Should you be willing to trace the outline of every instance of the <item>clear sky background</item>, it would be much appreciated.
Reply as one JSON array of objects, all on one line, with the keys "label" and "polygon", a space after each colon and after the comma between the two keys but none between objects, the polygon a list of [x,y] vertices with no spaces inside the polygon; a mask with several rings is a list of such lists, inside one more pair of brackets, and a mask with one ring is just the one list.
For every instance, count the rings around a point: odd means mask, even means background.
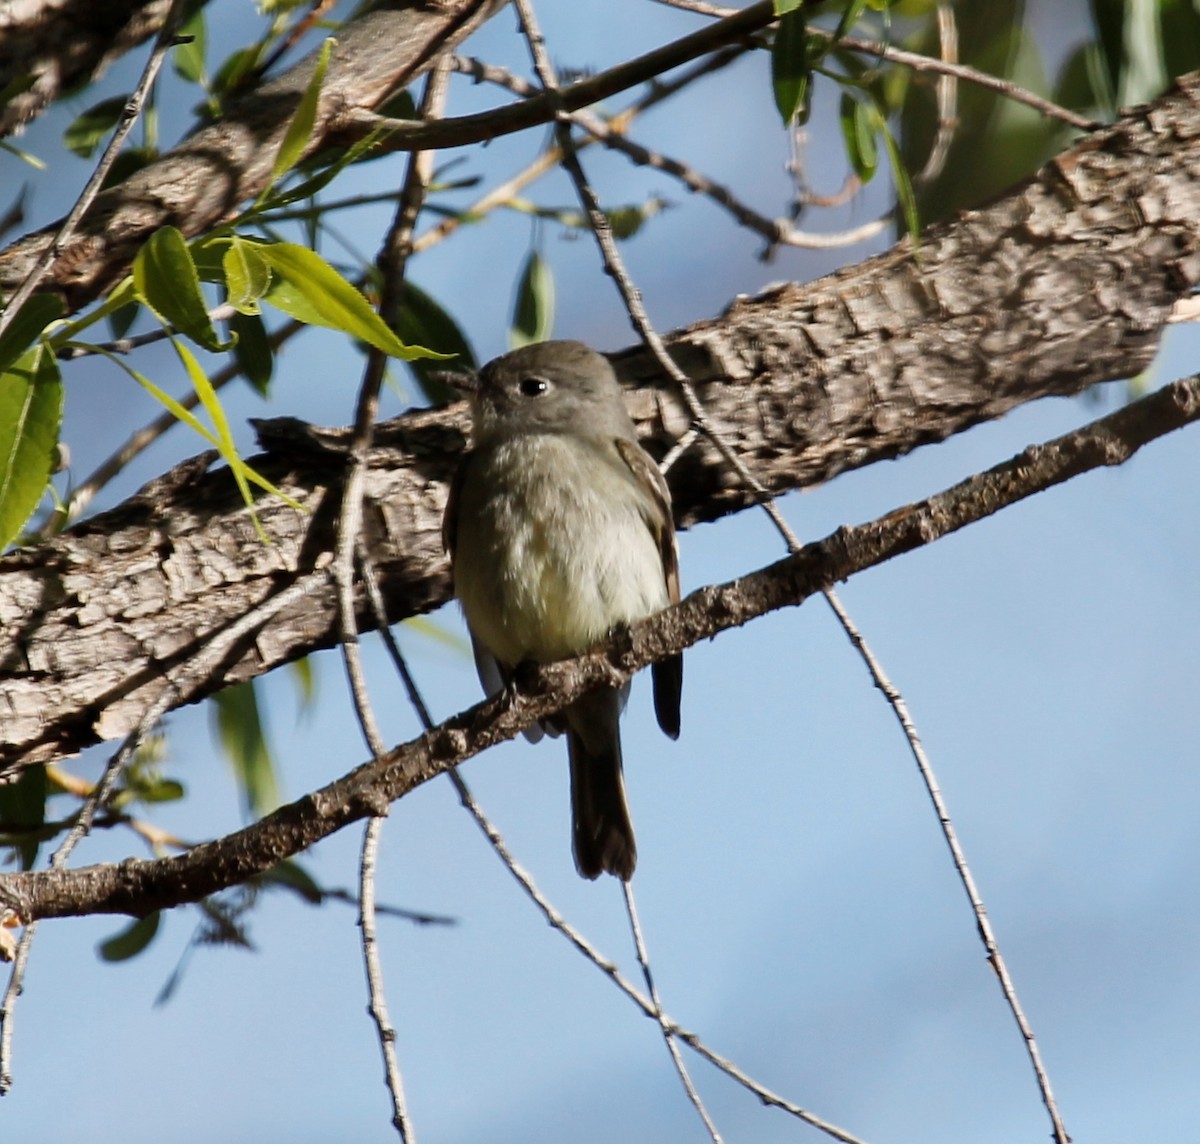
[{"label": "clear sky background", "polygon": [[[940,780],[1073,1136],[1078,1142],[1193,1142],[1200,1111],[1200,930],[1196,695],[1200,682],[1196,430],[1159,440],[1122,468],[1090,474],[849,582],[840,594],[909,703]],[[872,1142],[1006,1144],[1050,1135],[1020,1037],[1003,1003],[903,737],[827,608],[817,599],[688,652],[682,738],[671,744],[656,729],[642,680],[625,719],[627,774],[641,860],[633,887],[667,1011],[768,1086]],[[252,917],[254,951],[199,949],[169,1004],[153,1006],[196,926],[195,911],[175,910],[146,954],[116,967],[98,962],[94,946],[124,924],[117,918],[43,923],[16,1018],[15,1088],[0,1104],[0,1138],[24,1143],[393,1140],[374,1029],[368,1020],[354,909],[334,904],[318,910],[276,893]],[[691,1142],[706,1138],[679,1086],[656,1028],[540,919],[444,783],[436,780],[393,807],[381,852],[380,900],[455,917],[453,928],[380,921],[388,993],[412,1113],[422,1142]],[[788,250],[769,267],[755,260],[760,243],[664,178],[593,150],[586,162],[610,204],[662,195],[677,204],[625,248],[653,319],[664,329],[715,314],[739,292],[828,272],[836,259]],[[551,900],[631,977],[638,977],[617,882],[579,880],[570,860],[566,761],[561,743],[504,745],[462,768],[478,799]],[[1093,399],[1044,401],[946,443],[782,500],[789,522],[809,539],[919,498],[1117,406],[1122,388]],[[772,216],[786,208],[788,144],[770,101],[766,56],[756,55],[636,126],[635,138],[688,159]],[[527,217],[508,212],[418,259],[414,278],[460,316],[482,360],[504,350],[514,281],[532,237]],[[328,782],[365,758],[335,652],[316,656],[319,707],[304,713],[287,670],[261,683],[286,798]],[[690,30],[695,19],[640,1],[542,4],[547,35],[559,66],[601,67]],[[309,332],[282,357],[271,406],[240,388],[228,398],[237,419],[283,411],[332,425],[351,419],[362,361],[337,338]],[[210,836],[241,824],[238,799],[201,706],[171,714],[169,771],[190,793],[155,819],[185,837]],[[545,226],[540,243],[560,285],[557,333],[615,351],[633,338],[589,241]],[[81,475],[157,409],[116,370],[102,363],[69,368],[66,437]],[[763,514],[751,512],[681,536],[684,590],[753,570],[782,554]],[[479,698],[456,607],[435,617],[457,645],[398,629],[436,718]],[[768,1144],[821,1138],[684,1053],[725,1140]],[[54,150],[62,117],[39,123],[21,143],[57,165],[35,184],[32,224],[65,212],[88,170]],[[389,742],[419,731],[375,639],[367,639],[368,671]],[[500,177],[532,158],[545,137],[535,131],[471,154],[451,174]],[[1078,33],[1079,5],[1041,0],[1029,18],[1052,66]],[[815,112],[808,158],[818,188],[836,189],[843,171],[829,102]],[[359,830],[323,842],[304,861],[330,887],[355,883]],[[199,444],[177,429],[104,499],[110,504]],[[258,23],[248,5],[218,0],[210,8],[218,59]],[[1169,334],[1152,385],[1196,371],[1200,337],[1185,328]],[[500,15],[470,48],[525,70],[512,16]],[[340,230],[372,255],[389,216],[383,207],[339,218]],[[80,864],[139,852],[127,836],[97,836],[76,852]],[[362,191],[397,185],[403,162],[383,159],[353,176]],[[156,349],[138,367],[182,393],[173,354]],[[874,187],[864,200],[824,221],[831,229],[870,218],[885,194]],[[471,111],[501,97],[457,81],[450,111]],[[568,185],[553,177],[529,193],[539,204],[574,205]],[[167,87],[163,124],[184,123],[191,96]],[[142,57],[116,70],[96,96],[129,89]],[[2,185],[14,189],[27,171],[4,155]],[[77,769],[94,776],[108,753],[89,753]],[[836,256],[853,262],[887,243]]]}]

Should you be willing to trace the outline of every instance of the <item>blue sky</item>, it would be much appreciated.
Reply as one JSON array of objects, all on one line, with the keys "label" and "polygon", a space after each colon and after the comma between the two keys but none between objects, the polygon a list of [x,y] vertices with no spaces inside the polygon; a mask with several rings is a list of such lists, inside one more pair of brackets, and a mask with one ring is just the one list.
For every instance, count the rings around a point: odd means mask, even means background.
[{"label": "blue sky", "polygon": [[[1200,681],[1196,449],[1188,430],[1154,444],[1124,467],[1088,475],[847,583],[840,595],[911,705],[1076,1140],[1194,1140],[1200,1017],[1195,695]],[[667,1011],[766,1084],[869,1141],[998,1143],[1050,1134],[1019,1036],[1004,1006],[903,738],[826,607],[814,600],[688,652],[682,737],[672,744],[657,732],[641,680],[625,720],[625,756],[641,861],[633,886]],[[194,914],[176,910],[147,954],[118,967],[99,964],[94,946],[122,922],[94,919],[43,924],[16,1021],[15,1089],[0,1104],[4,1137],[39,1144],[86,1134],[90,1141],[393,1140],[350,907],[309,908],[281,895],[267,898],[251,923],[257,952],[198,950],[170,1004],[152,1006],[193,930]],[[417,1135],[422,1141],[703,1140],[655,1028],[540,920],[443,782],[437,781],[396,804],[387,824],[378,883],[381,901],[455,916],[451,929],[381,921],[388,994]],[[792,251],[767,268],[754,259],[759,244],[659,177],[597,154],[588,161],[611,202],[662,194],[679,203],[626,249],[653,318],[664,328],[708,316],[770,280],[814,278],[833,262]],[[566,766],[561,744],[518,742],[473,761],[462,772],[512,848],[557,907],[637,979],[618,884],[582,882],[570,864]],[[787,519],[807,539],[878,515],[1096,417],[1121,397],[1117,390],[1095,402],[1048,400],[948,442],[783,499]],[[687,112],[650,115],[635,137],[688,157],[774,215],[786,204],[787,140],[775,123],[762,57],[709,82]],[[507,213],[418,260],[416,279],[457,311],[483,358],[503,350],[513,282],[531,236],[527,218]],[[287,798],[329,781],[364,758],[335,654],[316,656],[320,707],[302,713],[287,671],[262,682]],[[620,5],[545,5],[544,22],[560,62],[601,66],[691,28],[684,15],[630,0]],[[188,785],[187,803],[162,809],[161,824],[191,838],[239,826],[237,796],[199,707],[170,716],[170,772]],[[350,420],[361,361],[334,337],[312,333],[283,358],[271,409],[337,425]],[[633,339],[586,240],[541,237],[560,287],[558,333],[616,350]],[[105,455],[117,433],[156,412],[117,372],[98,364],[69,372],[67,436],[82,474]],[[761,513],[746,513],[681,537],[684,590],[749,571],[780,556],[779,542]],[[724,1138],[766,1143],[819,1138],[687,1056]],[[400,635],[437,718],[475,702],[479,688],[463,648],[402,625]],[[373,639],[366,647],[372,688],[389,742],[412,737],[418,726]],[[352,886],[356,876],[357,830],[322,843],[305,861],[324,884]],[[454,172],[508,173],[537,153],[539,133],[501,142]],[[1183,328],[1169,334],[1154,383],[1196,371],[1200,338]],[[198,445],[177,431],[111,494],[117,497]],[[51,218],[87,172],[73,163],[47,180],[34,205]],[[502,16],[480,37],[479,54],[521,64],[511,17]],[[810,157],[823,186],[840,182],[837,152],[815,116]],[[371,253],[388,218],[382,209],[348,217],[342,228]],[[103,861],[137,851],[128,837],[89,839],[78,861]],[[235,43],[249,15],[218,2],[213,21]],[[365,190],[396,184],[402,167],[381,161],[361,174]],[[569,205],[570,188],[556,178],[528,193],[542,203]],[[145,355],[140,369],[169,381],[174,360],[168,351]],[[452,110],[481,107],[494,93],[458,85]],[[230,395],[238,420],[264,412],[256,396]],[[435,621],[462,640],[453,606]],[[829,225],[871,217],[870,200]],[[36,151],[50,124],[35,127],[23,144]],[[91,753],[78,768],[94,775],[104,756]]]}]

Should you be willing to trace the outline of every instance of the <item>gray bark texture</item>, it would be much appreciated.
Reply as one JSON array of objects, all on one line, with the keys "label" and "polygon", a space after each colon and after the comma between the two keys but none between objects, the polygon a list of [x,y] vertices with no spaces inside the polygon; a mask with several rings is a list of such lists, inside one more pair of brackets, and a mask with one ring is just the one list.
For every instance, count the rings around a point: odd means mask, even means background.
[{"label": "gray bark texture", "polygon": [[[924,235],[917,259],[909,243],[813,284],[788,284],[735,302],[723,316],[673,333],[671,351],[695,381],[711,418],[772,493],[815,484],[844,471],[934,442],[1033,399],[1135,374],[1149,364],[1172,306],[1200,281],[1200,77],[1191,76],[1161,99],[1090,135],[1011,193]],[[312,511],[301,513],[267,497],[258,508],[273,545],[262,545],[226,471],[206,471],[209,458],[186,463],[123,505],[39,547],[0,560],[0,775],[126,733],[167,689],[189,701],[336,641],[333,589],[321,586],[236,645],[203,679],[178,688],[173,673],[236,620],[330,558],[345,436],[279,420],[260,427],[265,453],[252,463]],[[368,478],[365,535],[394,620],[439,606],[450,594],[439,530],[447,478],[466,439],[462,408],[415,414],[381,426]],[[680,527],[743,508],[752,499],[707,443],[690,448],[669,474]],[[641,349],[615,355],[639,428],[652,449],[665,449],[690,424],[681,404]]]},{"label": "gray bark texture", "polygon": [[28,76],[30,87],[12,97],[0,110],[0,138],[17,132],[60,96],[99,78],[113,61],[157,33],[170,7],[171,0],[13,0],[0,6],[0,91]]},{"label": "gray bark texture", "polygon": [[[242,203],[253,198],[268,185],[275,159],[299,101],[310,81],[317,59],[316,51],[279,76],[262,84],[233,103],[218,122],[198,130],[180,145],[118,185],[101,193],[61,252],[38,290],[59,295],[70,313],[93,300],[124,273],[138,250],[160,226],[174,225],[190,237],[208,230],[234,215]],[[427,71],[438,54],[457,43],[495,10],[499,0],[448,0],[438,3],[386,2],[340,28],[324,81],[308,153],[319,151],[346,108],[373,108]],[[0,294],[8,295],[19,286],[60,228],[57,222],[23,237],[0,253]]]}]

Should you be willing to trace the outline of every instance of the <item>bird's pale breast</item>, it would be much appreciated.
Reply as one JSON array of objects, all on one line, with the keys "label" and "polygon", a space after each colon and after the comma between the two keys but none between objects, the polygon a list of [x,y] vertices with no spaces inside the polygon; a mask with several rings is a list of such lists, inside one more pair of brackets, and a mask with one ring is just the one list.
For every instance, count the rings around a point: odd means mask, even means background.
[{"label": "bird's pale breast", "polygon": [[640,619],[668,605],[661,553],[647,520],[653,518],[654,503],[623,462],[612,441],[546,433],[507,441],[477,453],[459,503],[455,572],[456,590],[473,633],[497,659],[512,666],[526,658],[544,662],[576,655],[605,637],[614,627]]}]

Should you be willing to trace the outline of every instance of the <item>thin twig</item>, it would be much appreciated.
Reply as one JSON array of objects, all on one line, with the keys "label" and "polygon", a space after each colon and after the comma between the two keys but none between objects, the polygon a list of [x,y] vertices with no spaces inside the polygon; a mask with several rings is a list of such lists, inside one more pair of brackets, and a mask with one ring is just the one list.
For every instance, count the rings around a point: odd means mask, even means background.
[{"label": "thin twig", "polygon": [[628,881],[622,884],[629,923],[637,957],[654,1011],[654,1015],[660,1026],[667,1049],[688,1098],[702,1120],[713,1144],[723,1144],[722,1138],[690,1076],[679,1052],[675,1036],[665,1015],[650,966],[648,953],[644,940],[636,908],[632,887]]},{"label": "thin twig", "polygon": [[[944,166],[958,121],[956,110],[957,106],[958,77],[944,70],[938,76],[935,87],[938,113],[935,139],[922,169],[913,179],[914,183],[925,184],[937,178]],[[944,65],[958,63],[958,28],[952,4],[944,0],[939,0],[936,11],[938,30],[939,58]]]},{"label": "thin twig", "polygon": [[[737,197],[731,190],[681,161],[636,143],[625,135],[626,123],[608,122],[590,111],[569,112],[570,120],[603,146],[626,155],[634,164],[659,170],[681,182],[689,191],[703,195],[724,209],[741,225],[761,236],[766,241],[768,250],[782,245],[805,249],[834,249],[868,240],[882,232],[891,222],[891,214],[845,231],[823,234],[799,230],[785,219],[771,219],[756,211]],[[455,60],[457,68],[477,79],[493,83],[525,98],[531,98],[541,93],[540,89],[504,68],[471,58]],[[560,149],[542,156],[550,166],[561,159]],[[574,143],[576,149],[587,144],[586,139]]]},{"label": "thin twig", "polygon": [[[837,41],[839,45],[910,67],[915,71],[928,72],[961,79],[981,87],[996,91],[1013,101],[1023,103],[1045,115],[1086,131],[1094,130],[1102,125],[1014,83],[988,74],[953,60],[951,52],[944,50],[940,59],[894,47],[881,42],[846,36]],[[657,0],[657,2],[721,20],[735,16],[741,9],[723,7],[699,0]],[[813,35],[832,40],[833,33],[810,23],[806,30]],[[938,10],[939,27],[945,48],[946,26],[942,3]],[[939,97],[939,114],[943,109],[943,102]]]},{"label": "thin twig", "polygon": [[122,117],[83,190],[52,241],[35,262],[22,284],[7,302],[0,316],[0,334],[4,331],[39,285],[96,197],[125,140],[135,125],[167,53],[175,44],[175,36],[185,5],[185,0],[174,0],[159,32],[153,49],[137,85],[123,109]]},{"label": "thin twig", "polygon": [[1043,1101],[1051,1120],[1055,1144],[1069,1144],[1070,1138],[1063,1123],[1033,1031],[1023,1010],[1006,963],[1002,955],[987,911],[968,864],[935,773],[904,700],[836,596],[827,591],[826,597],[870,674],[873,682],[894,712],[909,746],[934,809],[955,869],[968,899],[987,958],[997,976],[1005,999],[1024,1041]]},{"label": "thin twig", "polygon": [[[380,392],[387,367],[387,356],[376,349],[369,354],[360,389],[349,456],[349,471],[343,493],[334,562],[342,653],[359,721],[372,756],[379,759],[387,750],[375,721],[363,672],[353,598],[355,558],[361,531],[363,493]],[[415,1134],[408,1112],[395,1044],[396,1034],[389,1018],[376,937],[374,871],[379,838],[386,804],[369,821],[365,829],[360,864],[360,921],[363,955],[370,999],[369,1010],[376,1025],[385,1067],[385,1078],[393,1104],[393,1123],[403,1142],[414,1144]],[[422,150],[411,155],[398,205],[377,262],[383,278],[379,313],[388,326],[395,326],[402,302],[406,262],[412,250],[413,229],[425,197],[433,166],[433,153]],[[436,118],[443,106],[448,73],[445,63],[438,63],[428,75],[420,110],[423,119]]]}]

